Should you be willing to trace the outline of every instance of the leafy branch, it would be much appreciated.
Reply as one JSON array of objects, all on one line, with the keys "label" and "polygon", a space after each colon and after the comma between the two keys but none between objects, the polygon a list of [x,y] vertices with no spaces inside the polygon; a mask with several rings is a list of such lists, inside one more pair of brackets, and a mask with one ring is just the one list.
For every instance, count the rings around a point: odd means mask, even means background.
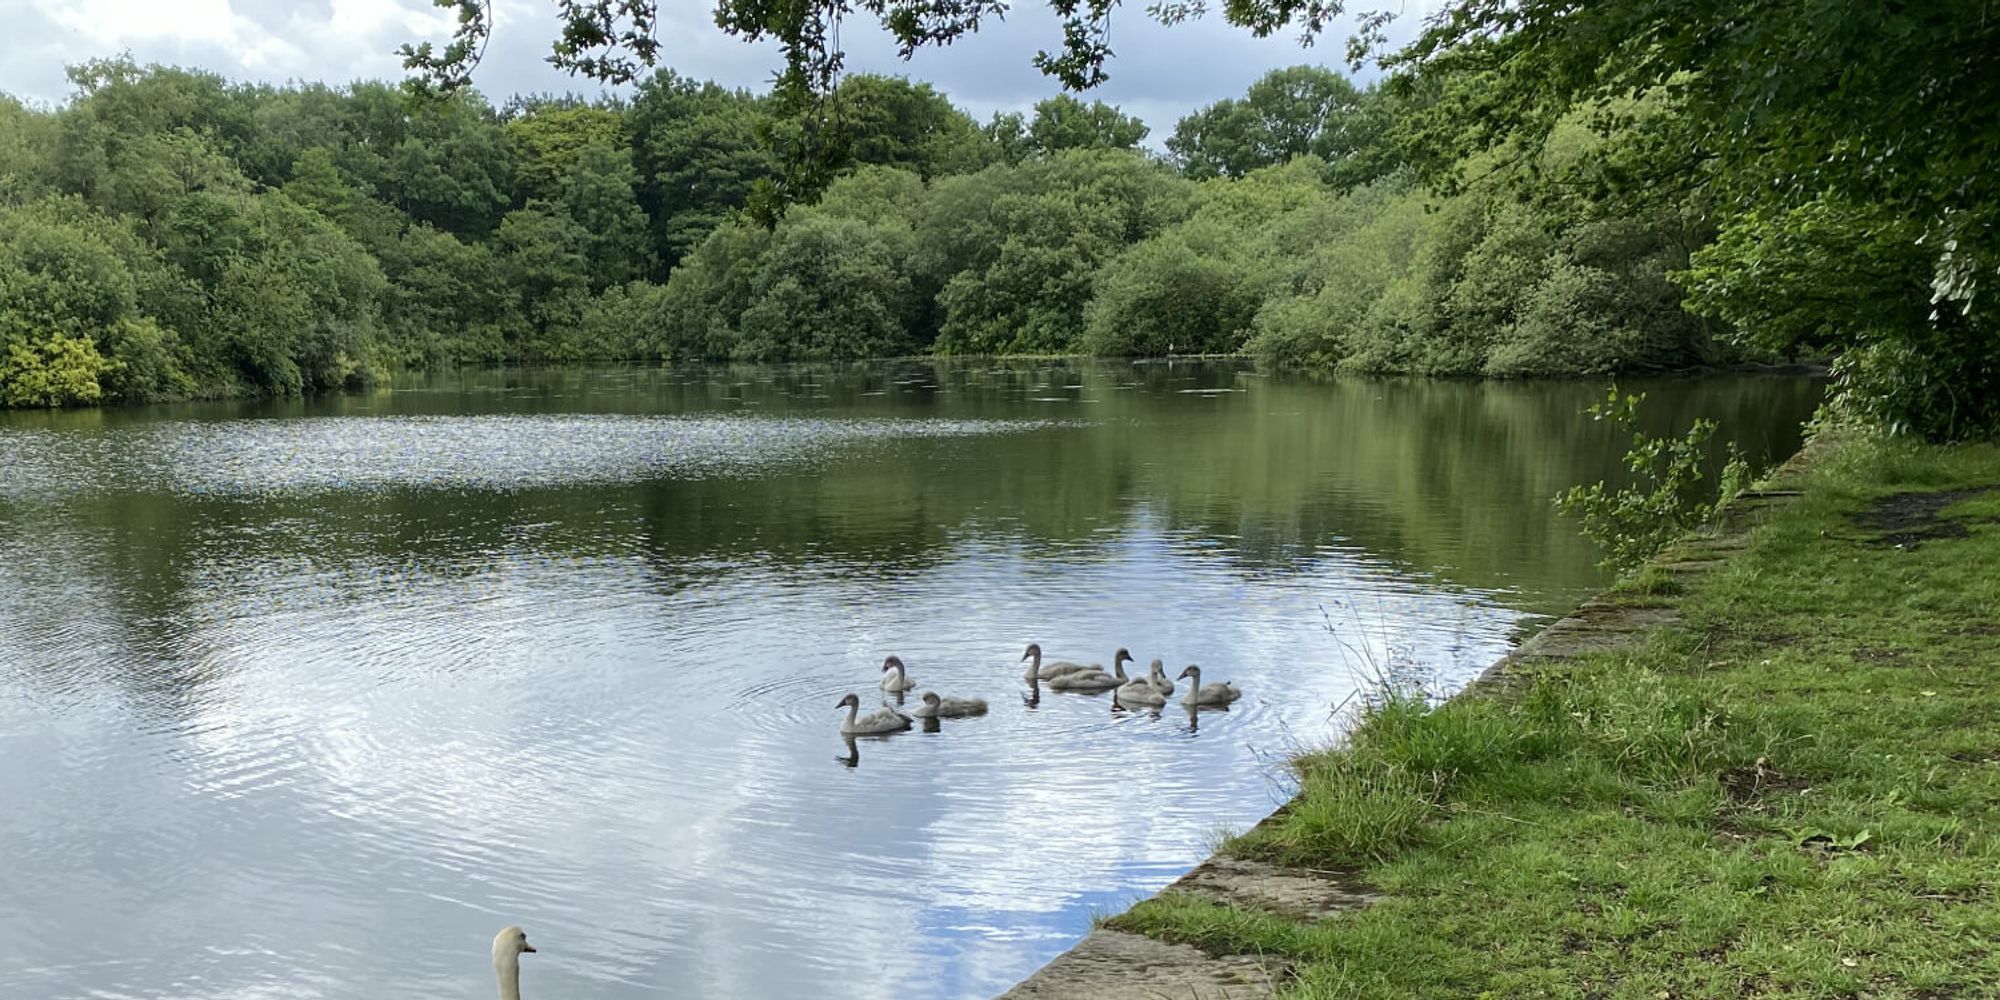
[{"label": "leafy branch", "polygon": [[1700,419],[1681,437],[1654,437],[1637,429],[1637,415],[1645,394],[1621,396],[1614,385],[1603,402],[1585,409],[1595,420],[1612,422],[1632,432],[1632,443],[1624,458],[1636,482],[1616,490],[1603,481],[1571,488],[1553,499],[1560,512],[1581,518],[1584,533],[1608,552],[1601,565],[1623,572],[1630,572],[1670,542],[1702,524],[1745,487],[1752,477],[1751,465],[1735,444],[1730,443],[1716,494],[1711,499],[1702,485],[1705,475],[1701,469],[1717,424],[1714,420]]}]

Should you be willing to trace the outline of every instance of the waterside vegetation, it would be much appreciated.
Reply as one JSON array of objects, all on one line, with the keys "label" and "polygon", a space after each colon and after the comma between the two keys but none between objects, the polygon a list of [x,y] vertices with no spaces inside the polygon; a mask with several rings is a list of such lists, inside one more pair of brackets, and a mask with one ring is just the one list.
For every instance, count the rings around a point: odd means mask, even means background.
[{"label": "waterside vegetation", "polygon": [[1282,956],[1298,973],[1283,992],[1296,997],[1455,995],[1900,997],[1986,995],[2000,984],[1993,828],[2000,819],[2000,716],[1994,712],[2000,571],[2000,447],[1937,448],[1871,437],[1831,444],[1808,472],[1779,484],[1804,495],[1749,532],[1746,548],[1692,580],[1657,563],[1611,596],[1626,607],[1677,609],[1678,619],[1629,649],[1517,668],[1499,694],[1435,704],[1398,692],[1371,704],[1346,744],[1296,760],[1301,795],[1278,816],[1226,846],[1229,852],[1348,876],[1385,893],[1375,904],[1330,920],[1303,922],[1276,912],[1169,893],[1114,919],[1112,925],[1220,953]]}]

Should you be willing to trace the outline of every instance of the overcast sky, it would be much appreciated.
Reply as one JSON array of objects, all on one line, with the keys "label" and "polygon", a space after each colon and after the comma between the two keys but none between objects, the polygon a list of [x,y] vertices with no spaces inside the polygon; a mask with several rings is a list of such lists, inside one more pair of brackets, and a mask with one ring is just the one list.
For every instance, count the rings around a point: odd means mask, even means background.
[{"label": "overcast sky", "polygon": [[[425,0],[0,0],[0,90],[32,103],[58,104],[70,94],[64,65],[128,51],[140,62],[203,67],[236,81],[396,79],[403,75],[395,49],[401,42],[447,37],[451,16]],[[1212,101],[1240,94],[1270,68],[1317,62],[1344,71],[1346,25],[1333,30],[1316,48],[1301,48],[1295,34],[1259,40],[1215,17],[1167,29],[1145,17],[1143,2],[1130,2],[1113,21],[1111,81],[1092,94],[1144,119],[1153,131],[1147,144],[1157,146],[1181,116]],[[879,28],[858,18],[843,30],[851,72],[884,72],[930,81],[981,120],[997,110],[1023,110],[1059,89],[1030,65],[1034,52],[1059,44],[1060,28],[1043,4],[1028,0],[1006,19],[949,48],[924,51],[906,64]],[[714,27],[711,0],[662,0],[661,63],[689,76],[762,91],[781,62],[773,47],[747,45]],[[497,0],[499,24],[475,82],[495,102],[517,92],[568,91],[596,93],[595,84],[561,74],[544,61],[557,30],[556,5],[548,0]],[[1427,0],[1388,1],[1406,11],[1394,35],[1409,35]]]}]

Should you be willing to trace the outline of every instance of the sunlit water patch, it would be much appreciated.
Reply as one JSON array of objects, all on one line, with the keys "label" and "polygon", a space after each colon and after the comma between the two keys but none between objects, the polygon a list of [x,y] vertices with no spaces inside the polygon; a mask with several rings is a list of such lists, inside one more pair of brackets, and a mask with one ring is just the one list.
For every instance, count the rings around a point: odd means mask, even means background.
[{"label": "sunlit water patch", "polygon": [[835,452],[893,439],[944,439],[1024,432],[1052,427],[1048,420],[885,420],[728,417],[650,417],[595,415],[483,415],[267,420],[177,421],[119,429],[91,436],[0,428],[0,453],[8,462],[8,474],[0,479],[0,499],[43,500],[105,490],[162,491],[225,495],[295,490],[418,489],[515,489],[670,478],[686,479],[751,474],[778,467],[810,467],[832,459]]}]

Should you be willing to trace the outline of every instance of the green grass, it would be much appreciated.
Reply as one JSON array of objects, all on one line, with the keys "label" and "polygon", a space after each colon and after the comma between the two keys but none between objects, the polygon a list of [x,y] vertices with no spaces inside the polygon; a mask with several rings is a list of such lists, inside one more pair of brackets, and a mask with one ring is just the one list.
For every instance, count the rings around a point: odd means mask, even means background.
[{"label": "green grass", "polygon": [[1178,895],[1144,902],[1112,924],[1217,951],[1287,955],[1300,970],[1289,997],[1940,997],[2000,995],[2000,595],[2000,491],[1945,508],[1968,532],[1898,550],[1847,516],[1890,493],[2000,484],[2000,447],[1940,449],[1859,439],[1836,447],[1799,484],[1806,497],[1756,530],[1749,550],[1686,584],[1641,574],[1635,594],[1671,595],[1683,621],[1632,653],[1592,657],[1546,670],[1508,698],[1469,698],[1434,707],[1392,698],[1373,705],[1347,745],[1297,759],[1302,794],[1285,813],[1227,845],[1236,853],[1314,868],[1351,870],[1386,894],[1375,906],[1315,924]]}]

